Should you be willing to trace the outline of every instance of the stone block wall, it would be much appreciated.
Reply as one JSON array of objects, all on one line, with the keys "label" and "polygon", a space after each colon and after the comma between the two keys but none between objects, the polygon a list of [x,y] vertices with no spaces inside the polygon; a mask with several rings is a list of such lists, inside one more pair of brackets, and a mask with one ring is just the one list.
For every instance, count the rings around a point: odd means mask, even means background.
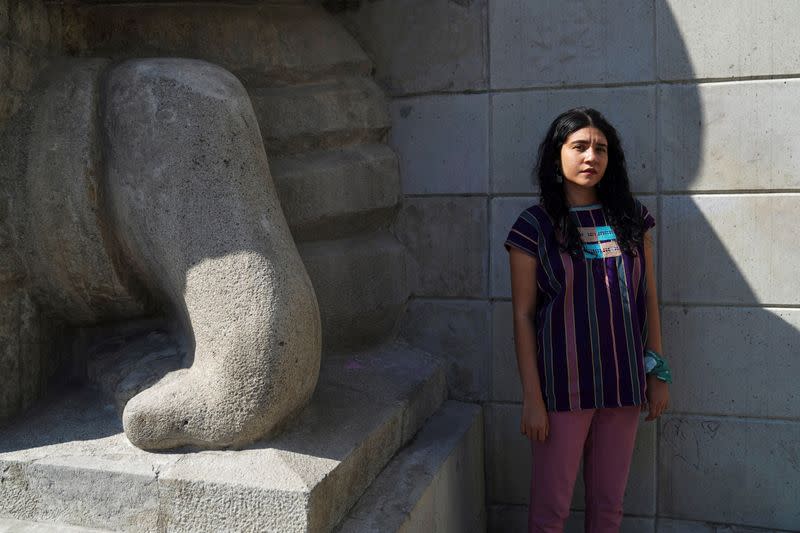
[{"label": "stone block wall", "polygon": [[486,1],[404,1],[397,2],[362,2],[359,10],[346,12],[341,19],[375,62],[375,77],[392,98],[390,143],[398,154],[404,200],[394,232],[407,249],[409,286],[412,295],[400,333],[431,353],[443,355],[451,361],[450,386],[453,397],[480,402],[489,401],[491,303],[489,297],[489,121],[490,95],[488,88]]},{"label": "stone block wall", "polygon": [[[392,96],[392,144],[400,158],[404,202],[395,233],[409,250],[409,284],[413,292],[401,333],[414,343],[451,360],[450,395],[485,405],[487,489],[491,530],[525,530],[530,448],[518,431],[521,395],[514,359],[507,255],[501,244],[517,213],[538,200],[530,175],[538,143],[548,123],[558,112],[575,105],[590,105],[604,112],[621,132],[634,190],[656,216],[657,265],[665,349],[676,374],[671,410],[657,423],[641,423],[627,495],[624,531],[800,531],[800,407],[798,397],[800,329],[800,249],[793,245],[793,221],[800,212],[800,161],[796,115],[800,112],[800,46],[794,26],[800,14],[797,2],[641,0],[573,2],[404,0],[366,3],[341,18],[375,60],[377,78]],[[569,530],[581,529],[582,489],[578,483]]]},{"label": "stone block wall", "polygon": [[[43,387],[51,353],[49,346],[53,339],[52,325],[44,323],[27,289],[25,277],[19,258],[11,248],[9,209],[10,197],[6,194],[12,187],[6,180],[14,174],[7,171],[12,162],[4,152],[1,163],[4,167],[0,172],[0,372],[6,385],[0,392],[0,422],[18,410],[36,399]],[[53,51],[60,25],[46,10],[44,2],[40,0],[0,0],[0,132],[6,129],[12,116],[19,111],[26,102],[35,77]],[[19,354],[29,354],[23,359]]]},{"label": "stone block wall", "polygon": [[0,124],[4,123],[22,104],[36,74],[49,50],[51,41],[51,25],[56,26],[55,21],[51,21],[43,1],[39,0],[0,0]]}]

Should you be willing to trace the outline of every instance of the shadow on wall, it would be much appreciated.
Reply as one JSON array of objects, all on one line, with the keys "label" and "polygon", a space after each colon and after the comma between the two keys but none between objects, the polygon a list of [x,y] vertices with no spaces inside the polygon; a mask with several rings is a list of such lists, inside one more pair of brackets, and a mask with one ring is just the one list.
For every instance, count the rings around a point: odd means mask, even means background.
[{"label": "shadow on wall", "polygon": [[[687,18],[697,14],[688,3],[655,0],[658,63],[649,78],[634,72],[633,76],[655,80],[655,96],[647,86],[498,92],[493,95],[493,191],[513,195],[530,189],[525,180],[540,135],[555,113],[578,104],[595,106],[619,126],[628,154],[635,191],[658,193],[657,238],[664,349],[676,372],[670,411],[660,420],[657,453],[642,434],[642,457],[636,455],[627,500],[631,514],[716,522],[794,530],[800,526],[800,477],[797,379],[800,375],[796,346],[800,345],[797,310],[784,308],[800,300],[799,285],[793,274],[790,238],[778,231],[778,221],[796,218],[798,196],[747,193],[772,187],[799,167],[775,143],[774,127],[781,104],[791,101],[790,87],[778,80],[698,84],[696,79],[712,77],[696,55],[705,43],[722,48],[721,40],[687,31]],[[518,404],[490,406],[501,431],[489,428],[487,436],[498,440],[489,446],[514,446],[514,453],[493,451],[496,468],[488,470],[492,504],[525,504],[529,488],[519,465],[530,456],[524,441],[515,442]],[[501,246],[514,217],[534,198],[492,198],[492,295],[504,300],[509,296],[507,256]],[[495,308],[508,315],[508,322],[495,330],[495,366],[493,402],[520,402],[519,389],[498,392],[498,385],[518,387],[511,343],[510,304],[501,300]],[[627,64],[610,57],[593,57],[592,66],[610,64],[622,80],[632,76],[623,69],[641,69],[641,55],[632,50]],[[539,63],[556,63],[560,56],[538,44]],[[557,43],[563,55],[584,50],[573,42]],[[626,14],[628,19],[614,22],[622,27],[642,27],[634,14]],[[509,53],[518,54],[530,65],[533,53],[509,46]],[[697,12],[711,14],[710,8],[695,7]],[[605,82],[605,70],[595,76]],[[655,121],[646,113],[655,108]],[[656,456],[657,476],[651,469]],[[553,75],[552,83],[566,83]],[[652,196],[642,198],[649,206]]]},{"label": "shadow on wall", "polygon": [[[676,372],[671,411],[678,413],[661,419],[658,498],[660,514],[674,517],[783,528],[800,525],[800,516],[791,503],[798,493],[797,431],[762,419],[799,420],[796,382],[799,372],[795,348],[800,342],[797,326],[785,320],[790,311],[759,306],[796,304],[797,283],[780,245],[792,244],[786,239],[776,239],[779,221],[788,219],[796,209],[796,199],[747,194],[718,194],[719,190],[768,188],[775,176],[750,175],[760,169],[734,139],[752,136],[751,146],[760,146],[758,124],[767,124],[769,110],[745,85],[752,82],[696,85],[693,65],[668,1],[658,0],[655,8],[662,19],[658,25],[658,172],[661,182],[659,204],[660,275],[664,348]],[[702,415],[734,415],[736,419],[704,419]],[[743,116],[749,119],[745,124],[736,119]]]}]

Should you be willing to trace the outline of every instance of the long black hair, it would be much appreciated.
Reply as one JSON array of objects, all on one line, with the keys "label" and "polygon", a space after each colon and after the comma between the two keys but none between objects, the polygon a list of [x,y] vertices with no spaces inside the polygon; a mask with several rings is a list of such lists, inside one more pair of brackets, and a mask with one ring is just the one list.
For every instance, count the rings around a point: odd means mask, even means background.
[{"label": "long black hair", "polygon": [[539,184],[543,205],[554,222],[561,249],[573,255],[581,254],[582,246],[577,228],[570,216],[563,184],[559,176],[561,149],[568,136],[584,127],[595,127],[605,135],[608,145],[608,164],[604,175],[596,186],[597,195],[609,224],[615,231],[620,249],[635,256],[637,249],[643,243],[645,228],[643,217],[631,193],[623,149],[617,131],[600,112],[588,107],[577,107],[564,112],[553,121],[539,147],[537,164],[533,172]]}]

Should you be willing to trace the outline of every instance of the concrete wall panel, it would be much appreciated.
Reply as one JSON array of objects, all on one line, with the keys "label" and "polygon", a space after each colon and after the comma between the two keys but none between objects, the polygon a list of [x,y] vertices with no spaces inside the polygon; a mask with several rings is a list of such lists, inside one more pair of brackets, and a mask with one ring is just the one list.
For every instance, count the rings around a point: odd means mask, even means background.
[{"label": "concrete wall panel", "polygon": [[521,404],[511,404],[489,403],[484,406],[485,423],[486,469],[486,485],[487,501],[491,503],[527,505],[529,499],[531,464],[531,448],[530,441],[520,433]]},{"label": "concrete wall panel", "polygon": [[792,265],[800,264],[800,249],[793,231],[787,230],[800,209],[800,194],[778,194],[758,195],[727,195],[665,196],[663,200],[662,227],[661,236],[663,240],[662,273],[662,300],[669,303],[762,304],[796,304],[800,299],[800,282]]},{"label": "concrete wall panel", "polygon": [[492,192],[522,194],[538,191],[538,184],[533,176],[539,146],[551,122],[562,112],[577,106],[594,107],[603,113],[619,132],[625,152],[633,190],[637,192],[656,192],[655,141],[655,89],[651,86],[607,89],[531,91],[492,94]]},{"label": "concrete wall panel", "polygon": [[548,85],[614,83],[650,81],[654,79],[654,3],[631,0],[612,2],[532,2],[528,0],[494,0],[489,3],[489,28],[490,36],[491,86],[495,89]]},{"label": "concrete wall panel", "polygon": [[797,20],[800,15],[800,5],[793,0],[773,0],[767,3],[748,0],[713,0],[701,2],[688,2],[680,0],[658,0],[656,4],[658,70],[659,78],[667,80],[681,80],[693,78],[732,78],[748,76],[792,74],[800,73],[800,43],[797,39]]},{"label": "concrete wall panel", "polygon": [[402,320],[400,335],[413,344],[434,355],[443,357],[449,362],[448,379],[448,387],[452,398],[466,401],[487,400],[490,380],[490,362],[487,355],[490,349],[490,310],[489,303],[485,301],[453,300],[428,300],[412,299],[409,303],[405,315]]},{"label": "concrete wall panel", "polygon": [[488,186],[488,94],[472,95],[443,95],[396,99],[391,104],[391,123],[390,144],[398,153],[404,194],[451,194],[486,193]]},{"label": "concrete wall panel", "polygon": [[[796,113],[800,92],[800,79],[708,84],[664,85],[659,88],[660,170],[663,191],[800,189],[800,158],[796,157],[796,139],[800,137],[800,125],[789,117]],[[696,121],[686,117],[697,117]]]},{"label": "concrete wall panel", "polygon": [[479,90],[487,88],[486,0],[455,2],[444,0],[396,0],[391,2],[362,2],[358,11],[346,12],[342,20],[363,45],[375,64],[375,77],[391,94],[398,95],[421,92]]},{"label": "concrete wall panel", "polygon": [[487,239],[487,199],[478,197],[419,197],[406,199],[396,222],[394,233],[406,247],[409,284],[412,294],[430,297],[486,297],[488,290],[488,259],[486,255]]},{"label": "concrete wall panel", "polygon": [[522,402],[522,389],[517,367],[514,340],[512,305],[509,301],[495,301],[492,306],[492,392],[491,397],[492,401]]},{"label": "concrete wall panel", "polygon": [[673,369],[675,381],[671,388],[671,411],[685,413],[734,415],[752,417],[785,418],[800,420],[800,397],[797,380],[800,375],[800,359],[796,351],[800,343],[800,309],[767,309],[755,307],[692,307],[666,306],[663,311],[664,348]]},{"label": "concrete wall panel", "polygon": [[659,469],[659,509],[664,516],[671,518],[738,524],[766,528],[797,530],[800,524],[800,456],[797,451],[800,440],[800,423],[751,419],[667,415],[662,423]]}]

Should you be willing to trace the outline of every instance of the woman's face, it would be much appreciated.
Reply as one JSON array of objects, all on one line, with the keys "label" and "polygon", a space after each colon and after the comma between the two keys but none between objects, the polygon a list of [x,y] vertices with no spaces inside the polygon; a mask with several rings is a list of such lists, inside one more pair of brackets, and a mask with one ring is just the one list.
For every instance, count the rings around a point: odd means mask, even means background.
[{"label": "woman's face", "polygon": [[577,130],[569,135],[561,147],[560,162],[565,187],[593,188],[603,178],[608,162],[608,144],[605,135],[597,128],[590,126]]}]

